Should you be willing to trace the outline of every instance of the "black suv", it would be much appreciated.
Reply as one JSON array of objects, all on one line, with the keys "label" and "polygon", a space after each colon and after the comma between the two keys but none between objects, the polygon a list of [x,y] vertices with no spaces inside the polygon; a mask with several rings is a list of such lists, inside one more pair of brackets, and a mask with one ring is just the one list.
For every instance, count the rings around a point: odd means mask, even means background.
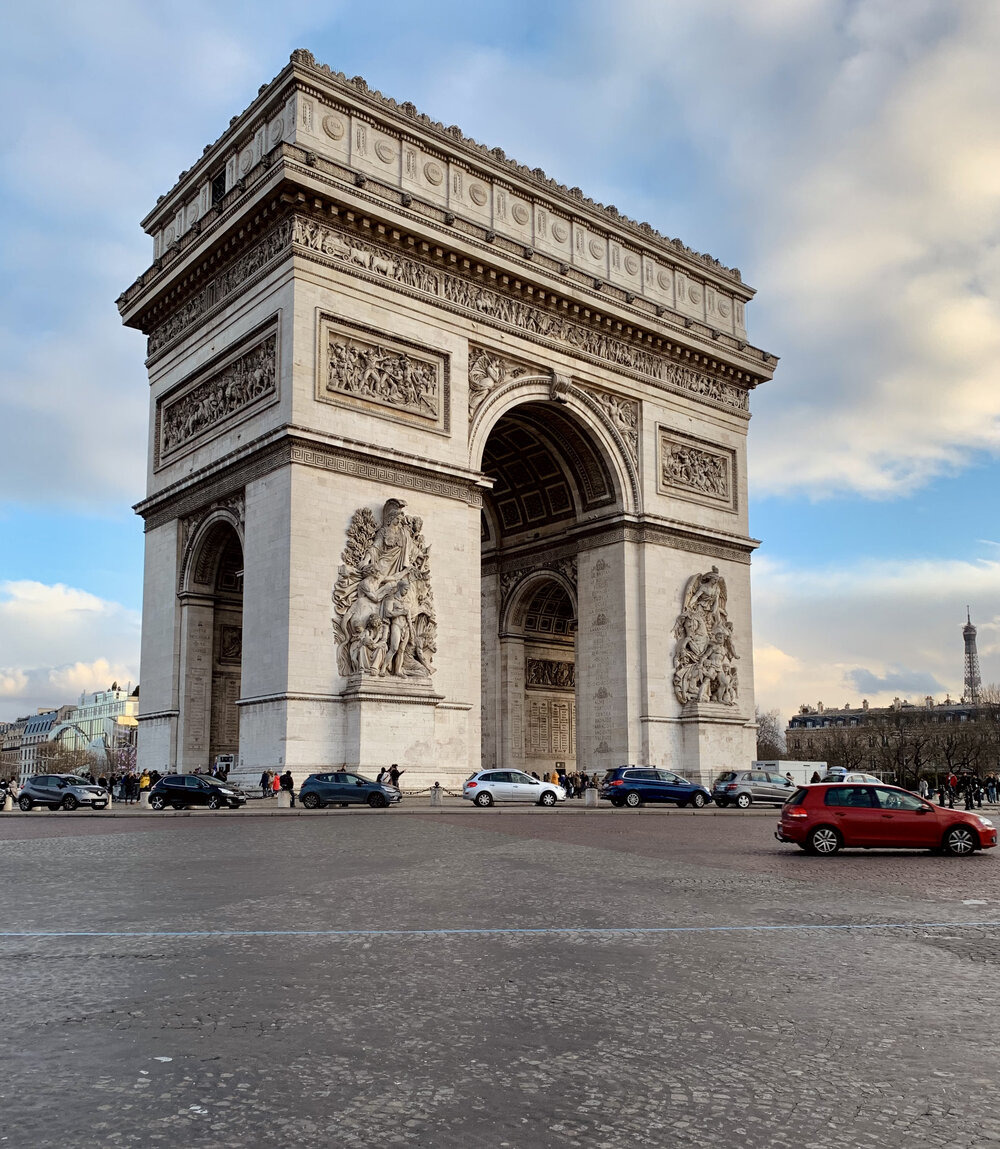
[{"label": "black suv", "polygon": [[235,809],[246,803],[246,795],[235,787],[221,780],[207,776],[188,774],[176,774],[163,777],[149,790],[149,804],[153,810],[162,810],[169,806],[175,809],[190,807],[205,807],[214,810],[224,807]]}]

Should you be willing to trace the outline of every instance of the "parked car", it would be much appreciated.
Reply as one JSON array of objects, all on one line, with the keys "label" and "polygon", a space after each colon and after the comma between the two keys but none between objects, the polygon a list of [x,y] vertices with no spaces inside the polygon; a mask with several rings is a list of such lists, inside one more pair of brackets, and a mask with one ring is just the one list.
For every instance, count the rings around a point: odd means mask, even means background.
[{"label": "parked car", "polygon": [[976,813],[939,807],[901,788],[892,786],[837,783],[800,787],[784,806],[775,836],[779,841],[793,843],[808,852],[830,856],[844,847],[928,849],[963,856],[997,845],[997,832],[992,821]]},{"label": "parked car", "polygon": [[401,801],[401,795],[398,789],[390,785],[376,782],[354,773],[345,771],[332,771],[309,775],[301,786],[298,799],[306,809],[317,809],[332,805],[366,804],[373,808],[384,808]]},{"label": "parked car", "polygon": [[718,806],[724,808],[732,804],[742,809],[748,808],[755,803],[766,803],[783,804],[795,791],[794,783],[782,774],[759,770],[724,771],[715,781],[711,796]]},{"label": "parked car", "polygon": [[175,809],[196,806],[215,810],[225,807],[235,809],[245,804],[247,800],[246,795],[235,786],[215,777],[193,774],[172,774],[160,778],[149,791],[149,803],[151,808],[159,811],[169,806]]},{"label": "parked car", "polygon": [[860,772],[849,772],[841,770],[832,770],[823,776],[820,781],[824,783],[859,783],[877,785],[882,785],[882,780],[875,776]]},{"label": "parked car", "polygon": [[560,785],[542,781],[520,771],[512,770],[488,770],[475,772],[464,782],[462,798],[473,802],[480,807],[488,807],[500,802],[530,803],[547,807],[551,807],[566,799],[566,790]]},{"label": "parked car", "polygon": [[636,807],[647,802],[671,802],[679,807],[690,806],[701,808],[711,801],[711,796],[705,787],[688,781],[670,770],[645,766],[622,766],[608,772],[601,787],[600,799],[609,800],[614,807]]},{"label": "parked car", "polygon": [[20,809],[26,812],[36,806],[47,806],[51,811],[60,809],[71,811],[81,806],[88,806],[93,810],[103,810],[108,806],[109,794],[105,789],[75,775],[56,774],[30,776],[22,785],[17,801]]}]

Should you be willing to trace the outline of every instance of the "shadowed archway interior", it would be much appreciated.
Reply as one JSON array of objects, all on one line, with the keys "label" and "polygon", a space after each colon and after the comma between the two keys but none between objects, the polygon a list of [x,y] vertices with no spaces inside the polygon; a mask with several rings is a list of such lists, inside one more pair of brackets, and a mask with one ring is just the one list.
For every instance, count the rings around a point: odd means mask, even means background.
[{"label": "shadowed archway interior", "polygon": [[498,534],[506,540],[514,536],[555,533],[584,514],[609,506],[615,502],[615,489],[611,473],[602,455],[568,412],[560,404],[532,402],[518,407],[504,416],[491,432],[484,451],[482,471],[495,480],[487,501]]}]

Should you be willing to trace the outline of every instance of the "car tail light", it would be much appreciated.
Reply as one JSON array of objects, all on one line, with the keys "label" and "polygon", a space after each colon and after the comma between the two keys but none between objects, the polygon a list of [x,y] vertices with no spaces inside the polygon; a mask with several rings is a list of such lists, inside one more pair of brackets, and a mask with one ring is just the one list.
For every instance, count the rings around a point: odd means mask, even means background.
[{"label": "car tail light", "polygon": [[466,788],[474,788],[477,786],[477,782],[473,781],[469,781],[465,783]]},{"label": "car tail light", "polygon": [[808,818],[808,811],[800,808],[785,808],[782,812],[782,817],[789,818]]},{"label": "car tail light", "polygon": [[624,784],[622,779],[616,779],[609,784],[612,786],[620,786]]},{"label": "car tail light", "polygon": [[734,791],[738,789],[738,784],[733,783],[726,785],[725,790],[728,791]]}]

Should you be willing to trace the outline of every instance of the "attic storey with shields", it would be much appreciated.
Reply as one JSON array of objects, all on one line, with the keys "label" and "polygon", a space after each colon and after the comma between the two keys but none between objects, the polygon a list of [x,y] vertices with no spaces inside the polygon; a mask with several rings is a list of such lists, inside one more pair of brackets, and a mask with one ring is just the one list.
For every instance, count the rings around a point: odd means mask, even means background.
[{"label": "attic storey with shields", "polygon": [[233,753],[244,776],[278,766],[299,773],[338,764],[369,770],[398,761],[410,784],[453,783],[480,766],[601,770],[627,761],[667,764],[696,778],[753,755],[754,737],[745,450],[750,391],[771,376],[777,360],[748,342],[745,310],[753,294],[736,271],[504,157],[298,52],[146,217],[153,263],[118,300],[123,320],[148,335],[150,429],[147,496],[138,506],[146,531],[139,755],[145,767],[192,769]]}]

